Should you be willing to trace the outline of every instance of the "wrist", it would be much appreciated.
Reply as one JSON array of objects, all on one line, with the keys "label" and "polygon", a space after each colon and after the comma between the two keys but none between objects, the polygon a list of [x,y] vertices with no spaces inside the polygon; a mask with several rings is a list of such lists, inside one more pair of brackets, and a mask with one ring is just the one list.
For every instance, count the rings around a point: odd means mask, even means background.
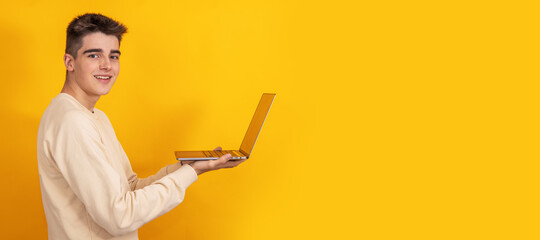
[{"label": "wrist", "polygon": [[203,171],[202,171],[195,166],[194,166],[195,164],[193,163],[189,163],[191,164],[187,164],[192,167],[196,174],[199,175],[203,173]]}]

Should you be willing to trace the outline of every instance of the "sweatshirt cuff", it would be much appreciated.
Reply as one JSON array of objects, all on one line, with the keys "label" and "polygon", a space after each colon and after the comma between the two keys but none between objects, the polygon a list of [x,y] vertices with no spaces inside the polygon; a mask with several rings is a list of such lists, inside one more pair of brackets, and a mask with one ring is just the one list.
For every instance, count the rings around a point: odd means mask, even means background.
[{"label": "sweatshirt cuff", "polygon": [[179,180],[179,183],[181,187],[185,189],[198,179],[198,176],[195,171],[190,165],[186,164],[184,165],[183,165],[177,170],[170,174],[176,175],[175,176],[175,178]]},{"label": "sweatshirt cuff", "polygon": [[182,166],[181,162],[178,162],[174,164],[170,164],[166,166],[166,174],[170,174],[170,173],[174,172]]}]

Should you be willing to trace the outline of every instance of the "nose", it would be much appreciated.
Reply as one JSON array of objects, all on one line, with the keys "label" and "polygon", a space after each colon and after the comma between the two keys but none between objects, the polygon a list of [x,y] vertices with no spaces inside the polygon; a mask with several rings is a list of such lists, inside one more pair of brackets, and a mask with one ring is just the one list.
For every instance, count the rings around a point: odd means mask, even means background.
[{"label": "nose", "polygon": [[105,70],[110,70],[112,68],[111,63],[109,58],[104,57],[100,63],[100,69]]}]

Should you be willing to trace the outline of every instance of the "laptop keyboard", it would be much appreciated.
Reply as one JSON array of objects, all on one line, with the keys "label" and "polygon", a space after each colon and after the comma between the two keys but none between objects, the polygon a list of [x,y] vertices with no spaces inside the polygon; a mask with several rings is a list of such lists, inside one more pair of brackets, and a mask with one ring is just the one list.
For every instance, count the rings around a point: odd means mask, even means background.
[{"label": "laptop keyboard", "polygon": [[221,150],[223,151],[203,151],[206,157],[220,157],[228,153],[229,153],[233,156],[240,157],[240,155],[239,155],[233,151],[225,150]]}]

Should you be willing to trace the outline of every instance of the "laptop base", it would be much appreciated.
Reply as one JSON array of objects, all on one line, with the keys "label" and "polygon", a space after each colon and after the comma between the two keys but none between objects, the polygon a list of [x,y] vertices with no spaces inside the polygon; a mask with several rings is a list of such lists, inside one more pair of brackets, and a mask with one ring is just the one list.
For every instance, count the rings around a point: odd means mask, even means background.
[{"label": "laptop base", "polygon": [[231,160],[240,160],[247,159],[249,158],[240,152],[241,151],[235,150],[223,150],[219,151],[215,150],[217,151],[175,151],[176,159],[180,161],[197,160],[215,160],[224,155],[228,153],[232,155]]}]

